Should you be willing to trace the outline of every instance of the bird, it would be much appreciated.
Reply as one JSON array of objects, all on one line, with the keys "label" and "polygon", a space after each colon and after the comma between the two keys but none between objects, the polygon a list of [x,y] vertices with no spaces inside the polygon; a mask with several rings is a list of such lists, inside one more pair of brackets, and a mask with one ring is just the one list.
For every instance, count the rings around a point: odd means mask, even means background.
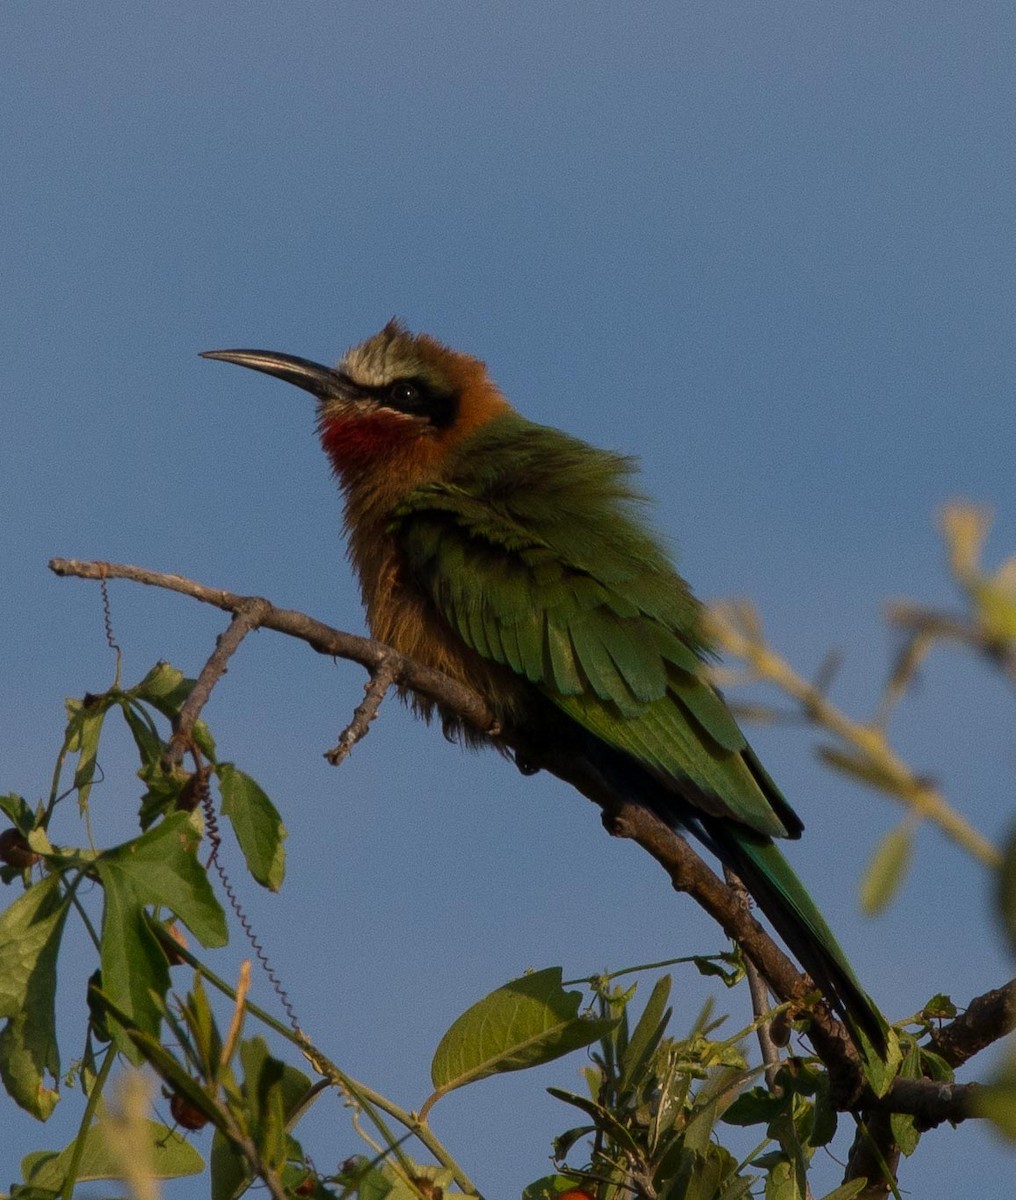
[{"label": "bird", "polygon": [[[347,543],[372,637],[475,691],[494,713],[495,725],[486,738],[439,705],[438,715],[468,742],[490,741],[513,752],[521,769],[534,770],[545,762],[570,758],[611,795],[642,804],[674,830],[690,833],[740,878],[776,931],[842,1018],[861,1055],[885,1056],[887,1023],[859,982],[833,933],[775,841],[800,838],[804,825],[757,757],[706,670],[714,656],[699,603],[649,524],[633,461],[526,418],[511,405],[480,360],[392,320],[378,333],[348,350],[334,369],[297,356],[261,350],[214,350],[202,356],[251,368],[297,386],[317,398],[317,433],[344,496]],[[417,694],[412,702],[424,718],[433,715],[435,703]]]}]

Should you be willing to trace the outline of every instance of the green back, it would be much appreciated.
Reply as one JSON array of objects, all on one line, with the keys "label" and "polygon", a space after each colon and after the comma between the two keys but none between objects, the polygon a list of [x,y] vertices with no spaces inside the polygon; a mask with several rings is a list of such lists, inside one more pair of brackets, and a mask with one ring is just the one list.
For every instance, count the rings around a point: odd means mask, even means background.
[{"label": "green back", "polygon": [[507,666],[534,685],[561,710],[607,744],[631,756],[680,795],[714,816],[729,817],[767,836],[797,836],[801,823],[757,762],[722,699],[701,674],[710,650],[700,630],[700,607],[645,524],[642,498],[631,488],[632,461],[592,448],[566,435],[512,414],[499,418],[464,443],[446,482],[414,490],[394,514],[393,526],[415,579],[428,593],[453,631],[481,656]]}]

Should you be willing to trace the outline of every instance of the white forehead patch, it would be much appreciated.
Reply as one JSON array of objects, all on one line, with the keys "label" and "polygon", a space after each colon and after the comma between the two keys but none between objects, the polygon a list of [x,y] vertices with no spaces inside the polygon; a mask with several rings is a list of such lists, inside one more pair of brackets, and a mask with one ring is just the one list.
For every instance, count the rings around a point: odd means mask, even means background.
[{"label": "white forehead patch", "polygon": [[388,326],[380,332],[361,344],[348,350],[339,363],[339,370],[361,385],[371,387],[383,386],[400,377],[424,374],[425,364],[416,349],[413,339],[398,327]]}]

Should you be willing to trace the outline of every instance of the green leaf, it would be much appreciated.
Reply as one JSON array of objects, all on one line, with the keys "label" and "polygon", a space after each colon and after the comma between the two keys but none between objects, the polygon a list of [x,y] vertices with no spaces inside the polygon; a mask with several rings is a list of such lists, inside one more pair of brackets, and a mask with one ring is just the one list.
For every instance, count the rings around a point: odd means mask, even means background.
[{"label": "green leaf", "polygon": [[943,1019],[950,1020],[956,1017],[958,1010],[955,1004],[947,994],[937,993],[922,1007],[921,1014],[925,1019]]},{"label": "green leaf", "polygon": [[768,1124],[784,1112],[788,1112],[792,1099],[792,1093],[774,1094],[764,1087],[755,1087],[741,1094],[727,1109],[722,1117],[724,1123],[737,1126],[748,1126],[756,1124]]},{"label": "green leaf", "polygon": [[837,1109],[832,1101],[829,1076],[823,1071],[817,1075],[811,1135],[809,1141],[811,1146],[816,1147],[828,1145],[832,1140],[837,1130],[838,1118]]},{"label": "green leaf", "polygon": [[260,1079],[267,1062],[276,1063],[287,1127],[290,1128],[295,1117],[303,1112],[308,1095],[314,1087],[308,1076],[297,1068],[270,1057],[268,1043],[259,1035],[241,1042],[240,1057],[244,1070],[246,1089],[250,1090]]},{"label": "green leaf", "polygon": [[[100,965],[104,992],[139,1027],[153,1036],[158,1034],[162,1015],[161,1000],[169,989],[170,979],[166,955],[147,923],[143,903],[131,886],[116,874],[105,875],[101,866],[99,870],[105,898],[101,939]],[[138,1061],[136,1053],[117,1022],[110,1025],[109,1030],[120,1049],[134,1062]]]},{"label": "green leaf", "polygon": [[716,1123],[736,1100],[749,1081],[758,1074],[758,1070],[747,1070],[728,1066],[710,1072],[693,1096],[690,1113],[684,1128],[684,1142],[688,1149],[700,1156],[711,1154],[715,1148],[712,1144]]},{"label": "green leaf", "polygon": [[200,1077],[212,1085],[217,1084],[222,1073],[222,1039],[203,984],[200,975],[196,974],[193,987],[178,1015],[167,1011],[167,1020],[173,1029],[181,1019],[186,1028],[186,1035],[181,1028],[178,1038],[180,1045],[189,1044],[192,1052],[189,1056],[195,1061]]},{"label": "green leaf", "polygon": [[522,1192],[521,1200],[554,1200],[563,1192],[573,1191],[581,1185],[576,1178],[556,1174],[543,1177],[528,1185]]},{"label": "green leaf", "polygon": [[[360,1200],[420,1200],[422,1186],[424,1195],[459,1197],[465,1194],[452,1187],[453,1175],[449,1169],[415,1164],[403,1157],[403,1166],[421,1186],[414,1187],[405,1181],[400,1170],[396,1170],[390,1163],[377,1168],[363,1156],[353,1156],[344,1163],[337,1176],[343,1188],[342,1197],[354,1195]],[[326,1194],[333,1196],[330,1190]]]},{"label": "green leaf", "polygon": [[159,661],[127,695],[148,703],[170,718],[177,716],[183,704],[192,690],[195,681],[185,678],[182,672],[165,661]]},{"label": "green leaf", "polygon": [[953,1082],[955,1077],[953,1068],[943,1057],[922,1047],[920,1051],[921,1065],[921,1074],[940,1082]]},{"label": "green leaf", "polygon": [[[257,1117],[257,1144],[263,1149],[263,1138],[270,1136],[278,1140],[282,1130],[289,1131],[307,1108],[309,1098],[317,1095],[309,1078],[299,1069],[271,1057],[266,1041],[258,1036],[242,1041],[240,1048],[240,1058],[244,1071],[243,1095],[252,1114]],[[217,1132],[213,1140],[211,1159],[211,1200],[233,1200],[250,1186],[254,1178],[247,1159],[235,1149],[225,1137]],[[275,1095],[269,1098],[267,1115],[264,1093],[267,1086],[275,1089]],[[264,1125],[266,1116],[275,1124],[270,1134],[266,1134]],[[282,1118],[281,1128],[278,1122],[280,1111]]]},{"label": "green leaf", "polygon": [[180,767],[166,768],[161,760],[157,759],[142,766],[136,774],[148,786],[141,799],[139,811],[139,822],[143,832],[152,826],[158,819],[175,811],[188,811],[187,806],[182,802],[184,790],[194,776]]},{"label": "green leaf", "polygon": [[211,1200],[232,1200],[247,1190],[253,1180],[254,1175],[246,1158],[236,1150],[227,1137],[218,1128],[213,1137],[210,1159],[211,1193]]},{"label": "green leaf", "polygon": [[715,1200],[725,1180],[733,1178],[733,1185],[725,1190],[726,1194],[743,1195],[747,1189],[744,1184],[750,1186],[753,1180],[736,1181],[737,1162],[724,1147],[716,1145],[708,1145],[704,1151],[695,1155],[688,1185],[677,1193],[685,1200]]},{"label": "green leaf", "polygon": [[621,1059],[622,1075],[620,1085],[622,1091],[628,1090],[643,1073],[647,1062],[658,1046],[670,1017],[670,1011],[667,1007],[672,981],[668,974],[658,979]]},{"label": "green leaf", "polygon": [[1010,951],[1016,955],[1016,830],[1006,844],[1003,861],[999,870],[998,879],[997,904],[1004,931],[1008,940]]},{"label": "green leaf", "polygon": [[852,1180],[839,1186],[821,1198],[821,1200],[854,1200],[867,1186],[866,1178]]},{"label": "green leaf", "polygon": [[[384,1165],[378,1173],[389,1186],[389,1190],[383,1192],[374,1190],[373,1180],[369,1191],[361,1184],[359,1191],[360,1200],[378,1200],[382,1197],[386,1200],[420,1200],[420,1189],[409,1184],[403,1178],[391,1165]],[[411,1163],[413,1178],[427,1189],[425,1193],[433,1196],[456,1197],[464,1195],[459,1189],[452,1187],[453,1174],[449,1169]]]},{"label": "green leaf", "polygon": [[[223,946],[228,939],[225,916],[195,855],[201,837],[190,813],[176,813],[145,834],[99,856],[94,862],[105,896],[102,931],[101,966],[104,993],[143,1030],[156,1036],[161,1020],[161,1000],[170,986],[167,958],[145,917],[146,905],[161,905],[171,910],[206,947]],[[113,1027],[118,1046],[136,1060],[133,1048]]]},{"label": "green leaf", "polygon": [[[893,1136],[902,1153],[908,1157],[914,1153],[920,1139],[920,1134],[916,1127],[913,1115],[893,1112],[890,1116],[890,1124]],[[915,1040],[908,1040],[899,1073],[902,1078],[917,1079],[922,1077],[921,1051]]]},{"label": "green leaf", "polygon": [[678,1198],[683,1197],[690,1184],[696,1163],[696,1156],[685,1145],[679,1133],[671,1139],[669,1146],[659,1162],[654,1175],[654,1182],[657,1187],[667,1186],[664,1196]]},{"label": "green leaf", "polygon": [[53,874],[24,893],[0,917],[0,1017],[9,1018],[0,1038],[0,1076],[9,1093],[22,1108],[43,1120],[51,1114],[59,1094],[45,1085],[46,1072],[58,1080],[60,1071],[55,1019],[56,960],[69,902],[61,893],[59,876]]},{"label": "green leaf", "polygon": [[[205,1166],[199,1153],[181,1134],[158,1122],[145,1120],[149,1143],[148,1157],[156,1179],[169,1179],[201,1173]],[[77,1183],[106,1179],[123,1178],[123,1161],[108,1148],[99,1126],[93,1126],[85,1134],[83,1151],[75,1176]],[[58,1192],[62,1187],[77,1147],[76,1139],[60,1153],[40,1152],[27,1156],[22,1163],[24,1178],[29,1186]]]},{"label": "green leaf", "polygon": [[859,1027],[852,1031],[860,1054],[862,1073],[877,1098],[885,1095],[897,1073],[902,1061],[902,1054],[899,1037],[894,1029],[888,1023],[884,1024],[885,1048],[881,1052],[876,1049],[864,1031]]},{"label": "green leaf", "polygon": [[[176,717],[197,681],[185,677],[181,671],[166,662],[159,662],[127,695],[149,704],[171,720]],[[215,763],[215,743],[205,723],[199,719],[194,725],[193,732],[195,742],[210,761]]]},{"label": "green leaf", "polygon": [[893,1113],[890,1116],[890,1124],[893,1137],[904,1156],[909,1157],[914,1153],[920,1140],[920,1133],[915,1126],[915,1119],[911,1114]]},{"label": "green leaf", "polygon": [[550,1087],[546,1090],[552,1096],[578,1108],[592,1118],[597,1128],[607,1134],[625,1153],[638,1156],[640,1150],[631,1133],[610,1110],[585,1097],[558,1088]]},{"label": "green leaf", "polygon": [[750,1190],[756,1181],[756,1176],[744,1176],[736,1175],[727,1182],[722,1192],[717,1196],[715,1200],[740,1200],[744,1197],[749,1195]]},{"label": "green leaf", "polygon": [[[345,1161],[339,1171],[338,1176],[344,1188],[343,1197],[355,1194],[359,1200],[387,1200],[392,1190],[392,1184],[365,1156],[357,1155]],[[225,1200],[224,1197],[214,1196],[211,1200]]]},{"label": "green leaf", "polygon": [[0,810],[7,815],[12,823],[23,833],[27,833],[35,823],[34,813],[23,797],[14,793],[9,793],[0,797]]},{"label": "green leaf", "polygon": [[615,1027],[616,1021],[582,1018],[578,1013],[582,993],[562,990],[562,968],[552,967],[518,978],[488,995],[461,1015],[444,1035],[434,1055],[431,1073],[437,1096],[496,1073],[518,1070],[546,1063],[596,1040]]},{"label": "green leaf", "polygon": [[197,858],[197,849],[201,840],[200,821],[189,813],[173,813],[152,830],[99,856],[95,863],[105,887],[107,880],[116,880],[122,888],[131,890],[146,904],[163,905],[176,914],[205,947],[214,948],[224,946],[229,939],[225,915]]},{"label": "green leaf", "polygon": [[222,796],[222,811],[230,820],[250,872],[258,883],[273,891],[278,891],[284,879],[285,861],[283,842],[288,835],[276,808],[257,782],[230,763],[222,763],[216,769]]},{"label": "green leaf", "polygon": [[709,977],[717,977],[721,979],[726,987],[730,988],[737,985],[744,977],[745,971],[739,953],[718,956],[694,956],[691,960],[701,975]]},{"label": "green leaf", "polygon": [[155,729],[147,712],[142,706],[134,704],[124,696],[120,702],[124,718],[135,742],[143,766],[149,766],[159,762],[167,746]]},{"label": "green leaf", "polygon": [[766,1180],[764,1194],[766,1200],[806,1200],[795,1164],[784,1158],[770,1168]]},{"label": "green leaf", "polygon": [[895,896],[909,868],[913,847],[913,832],[910,822],[906,821],[886,834],[877,848],[861,881],[860,894],[860,906],[865,915],[873,916],[883,911]]},{"label": "green leaf", "polygon": [[575,1127],[555,1136],[552,1141],[554,1161],[564,1162],[571,1150],[576,1143],[596,1131],[596,1125],[586,1124],[581,1126]]},{"label": "green leaf", "polygon": [[67,700],[66,705],[69,718],[65,736],[68,749],[80,754],[72,785],[78,790],[78,802],[80,811],[86,810],[96,768],[98,749],[102,727],[107,712],[114,699],[108,692],[100,695],[90,695],[81,700]]},{"label": "green leaf", "polygon": [[284,1102],[281,1085],[283,1064],[277,1059],[266,1057],[256,1080],[257,1113],[259,1126],[257,1144],[265,1162],[276,1171],[286,1162],[287,1145]]}]

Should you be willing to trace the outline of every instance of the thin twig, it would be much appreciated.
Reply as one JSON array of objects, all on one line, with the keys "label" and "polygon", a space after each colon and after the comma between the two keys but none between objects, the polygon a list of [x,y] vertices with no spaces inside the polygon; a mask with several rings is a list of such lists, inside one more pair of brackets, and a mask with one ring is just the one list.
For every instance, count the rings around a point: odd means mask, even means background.
[{"label": "thin twig", "polygon": [[59,576],[99,580],[103,577],[123,579],[176,592],[229,612],[238,612],[255,601],[265,606],[255,627],[268,628],[302,640],[318,653],[359,663],[369,671],[378,669],[387,658],[391,666],[394,683],[413,690],[440,705],[453,709],[464,722],[483,734],[496,726],[494,715],[481,697],[464,686],[378,642],[335,629],[299,611],[278,608],[261,598],[241,595],[223,589],[211,588],[179,575],[163,573],[131,565],[54,558],[49,563],[50,569]]},{"label": "thin twig", "polygon": [[[619,803],[612,797],[611,811],[604,816],[604,824],[612,835],[630,838],[648,852],[667,872],[675,889],[687,893],[706,910],[741,948],[745,958],[753,962],[779,1001],[795,1003],[810,1020],[809,1035],[816,1052],[828,1069],[835,1104],[845,1109],[857,1106],[865,1089],[855,1050],[843,1025],[837,1020],[824,1000],[812,1005],[806,1002],[817,989],[808,976],[801,972],[740,901],[732,890],[716,875],[688,843],[644,807],[629,801]],[[578,772],[564,778],[589,796],[589,792],[577,782]]]},{"label": "thin twig", "polygon": [[[665,868],[675,889],[689,893],[739,945],[781,1002],[803,1003],[815,989],[748,910],[682,837],[642,806],[614,795],[588,761],[563,747],[546,747],[537,765],[565,780],[601,807],[609,833],[635,841]],[[245,611],[250,626],[271,628],[307,642],[320,653],[354,660],[376,675],[390,668],[391,682],[411,689],[446,707],[481,732],[494,728],[493,716],[481,696],[379,643],[340,632],[297,611],[278,609],[264,600],[210,588],[188,579],[131,566],[56,559],[49,564],[56,574],[93,579],[120,578],[167,588],[231,612]],[[844,1028],[823,1001],[807,1007],[812,1044],[829,1071],[835,1102],[842,1108],[854,1108],[862,1098],[881,1112],[909,1112],[932,1124],[943,1120],[958,1121],[970,1116],[971,1085],[943,1085],[931,1080],[896,1080],[877,1106],[864,1088],[853,1047]],[[960,1063],[1016,1026],[1016,985],[1016,981],[972,1001],[964,1015],[940,1030],[930,1045],[951,1062]],[[413,1131],[434,1152],[434,1142],[425,1126],[361,1085],[355,1084],[356,1097],[376,1104]],[[871,745],[872,728],[856,725],[830,707],[830,728],[842,729],[844,737],[858,731],[862,747]],[[791,677],[790,693],[809,705],[817,703],[813,689],[780,664]],[[334,1080],[353,1082],[304,1040],[297,1040]],[[291,1040],[295,1035],[249,1003],[247,1008]]]},{"label": "thin twig", "polygon": [[908,631],[915,638],[956,642],[988,658],[1007,678],[1010,683],[1016,684],[1016,645],[1011,641],[992,639],[976,625],[960,616],[929,609],[907,601],[894,601],[887,606],[886,619],[889,624]]},{"label": "thin twig", "polygon": [[868,1181],[856,1200],[882,1200],[895,1190],[901,1152],[892,1131],[891,1114],[887,1112],[862,1113],[848,1158],[844,1183],[863,1178]]},{"label": "thin twig", "polygon": [[884,731],[875,725],[857,722],[846,716],[810,683],[799,675],[755,633],[740,611],[729,606],[716,606],[709,611],[708,620],[710,634],[722,649],[750,663],[759,678],[770,682],[795,699],[814,722],[833,733],[859,753],[860,763],[883,783],[880,789],[901,799],[914,813],[937,824],[946,834],[987,866],[997,869],[1002,860],[999,850],[948,804],[937,789],[926,779],[916,774],[890,747]]},{"label": "thin twig", "polygon": [[1001,987],[972,999],[963,1013],[933,1034],[926,1048],[942,1056],[953,1068],[960,1066],[989,1045],[1016,1029],[1016,978]]},{"label": "thin twig", "polygon": [[352,719],[339,736],[336,746],[327,752],[324,757],[331,765],[337,766],[342,763],[357,742],[365,736],[371,723],[375,719],[383,699],[394,682],[396,667],[392,660],[386,657],[376,669],[372,670],[365,688],[365,698],[354,712]]},{"label": "thin twig", "polygon": [[194,724],[208,700],[215,685],[226,671],[228,661],[248,633],[260,626],[265,610],[271,606],[260,598],[245,598],[234,611],[234,616],[225,632],[218,637],[215,650],[205,663],[192,690],[182,705],[174,721],[174,728],[166,757],[168,767],[179,765],[192,740]]},{"label": "thin twig", "polygon": [[[773,1092],[776,1087],[776,1078],[780,1065],[780,1053],[772,1034],[771,1020],[762,1020],[770,1012],[769,994],[764,978],[752,960],[744,957],[744,967],[754,1014],[759,1020],[755,1031],[764,1068],[764,1075],[768,1089]],[[749,911],[752,907],[750,895],[740,878],[731,869],[724,867],[724,876],[728,884],[739,898],[745,909]]]}]

